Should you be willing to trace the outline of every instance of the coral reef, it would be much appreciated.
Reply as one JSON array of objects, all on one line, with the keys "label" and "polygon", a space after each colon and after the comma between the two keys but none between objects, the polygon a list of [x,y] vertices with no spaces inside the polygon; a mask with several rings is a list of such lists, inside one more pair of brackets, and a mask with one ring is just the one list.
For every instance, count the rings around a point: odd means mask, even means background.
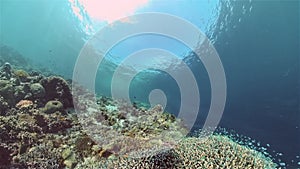
[{"label": "coral reef", "polygon": [[80,106],[89,108],[83,109],[82,113],[79,114],[80,120],[83,124],[84,130],[90,135],[96,135],[95,142],[99,144],[103,149],[101,154],[105,156],[116,155],[121,155],[140,156],[144,152],[155,147],[154,153],[160,149],[169,148],[187,134],[187,129],[182,125],[182,121],[176,118],[172,115],[163,111],[163,108],[159,105],[147,110],[147,109],[134,106],[122,100],[113,100],[103,96],[97,99],[97,104],[95,107],[91,108],[88,103],[86,105],[82,104],[85,101],[89,100],[90,95],[88,92],[85,97],[84,93],[74,100],[81,100]]},{"label": "coral reef", "polygon": [[[57,76],[51,76],[47,77],[36,72],[26,73],[26,79],[22,79],[14,73],[14,67],[5,62],[0,71],[0,168],[22,169],[27,168],[35,169],[46,168],[52,169],[73,168],[95,168],[104,169],[125,168],[174,169],[207,168],[280,168],[263,152],[259,152],[250,147],[239,144],[225,134],[215,134],[202,139],[199,135],[186,137],[187,132],[181,120],[171,114],[164,112],[162,107],[158,105],[148,109],[137,104],[132,105],[122,100],[116,100],[103,96],[97,97],[97,104],[91,105],[87,98],[93,96],[80,87],[72,88],[81,94],[74,97],[75,102],[74,106],[81,111],[74,113],[71,88],[67,81]],[[97,135],[100,139],[91,136]]]},{"label": "coral reef", "polygon": [[54,168],[61,168],[63,167],[61,156],[58,152],[61,149],[59,141],[72,125],[71,119],[62,114],[53,114],[49,115],[44,113],[33,107],[26,109],[10,109],[8,114],[4,116],[0,116],[0,125],[1,129],[0,134],[0,146],[3,150],[1,156],[5,159],[5,163],[0,162],[0,167],[8,168],[9,166],[13,166],[16,168],[51,168],[55,166]]},{"label": "coral reef", "polygon": [[[18,103],[23,100],[28,100],[33,102],[40,107],[45,105],[49,101],[57,100],[62,103],[64,108],[72,107],[72,96],[70,90],[70,86],[62,77],[54,76],[46,77],[37,72],[32,72],[28,73],[22,69],[15,69],[10,64],[6,62],[1,66],[0,71],[0,101],[1,99],[0,108],[1,114],[5,114],[5,113],[9,108],[13,108]],[[18,104],[17,107],[22,105]]]}]

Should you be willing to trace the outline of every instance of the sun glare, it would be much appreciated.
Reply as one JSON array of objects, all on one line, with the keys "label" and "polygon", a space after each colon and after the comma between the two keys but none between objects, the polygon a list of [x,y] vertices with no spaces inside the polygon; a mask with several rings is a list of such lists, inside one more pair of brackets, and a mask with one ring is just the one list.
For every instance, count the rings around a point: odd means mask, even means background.
[{"label": "sun glare", "polygon": [[111,23],[123,17],[133,14],[139,8],[145,6],[148,2],[150,0],[112,0],[108,1],[104,0],[69,0],[72,6],[72,10],[75,15],[82,21],[83,17],[80,11],[80,7],[88,14],[91,19],[104,22]]}]

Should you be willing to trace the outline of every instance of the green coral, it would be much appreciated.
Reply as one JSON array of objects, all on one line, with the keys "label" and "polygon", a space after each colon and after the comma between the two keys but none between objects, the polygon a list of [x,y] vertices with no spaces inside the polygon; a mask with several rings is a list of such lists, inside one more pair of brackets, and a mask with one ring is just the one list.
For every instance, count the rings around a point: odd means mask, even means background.
[{"label": "green coral", "polygon": [[22,81],[23,82],[28,80],[29,75],[25,70],[19,69],[18,70],[14,70],[13,73],[14,75],[20,79],[20,81]]},{"label": "green coral", "polygon": [[74,168],[74,167],[76,164],[77,163],[75,153],[69,148],[67,148],[63,150],[61,155],[64,160],[63,162],[66,167],[70,168]]},{"label": "green coral", "polygon": [[42,107],[42,111],[45,113],[49,114],[54,113],[58,111],[62,111],[64,110],[63,105],[60,101],[52,100],[54,101],[48,101],[45,106],[43,109]]}]

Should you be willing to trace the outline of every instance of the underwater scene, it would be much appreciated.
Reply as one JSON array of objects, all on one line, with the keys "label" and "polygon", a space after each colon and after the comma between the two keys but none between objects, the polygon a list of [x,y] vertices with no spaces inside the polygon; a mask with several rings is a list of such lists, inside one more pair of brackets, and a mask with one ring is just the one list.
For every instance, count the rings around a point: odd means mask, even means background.
[{"label": "underwater scene", "polygon": [[109,0],[0,0],[0,169],[253,169],[300,169],[300,1],[294,0]]}]

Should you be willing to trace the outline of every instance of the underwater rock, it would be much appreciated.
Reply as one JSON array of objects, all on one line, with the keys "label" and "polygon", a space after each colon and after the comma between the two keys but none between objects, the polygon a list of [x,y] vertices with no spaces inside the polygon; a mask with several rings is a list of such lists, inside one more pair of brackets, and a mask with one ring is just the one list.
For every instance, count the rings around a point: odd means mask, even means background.
[{"label": "underwater rock", "polygon": [[0,76],[1,79],[9,80],[11,78],[12,74],[12,68],[10,64],[11,63],[5,62],[7,63],[3,63],[5,64],[1,67]]},{"label": "underwater rock", "polygon": [[34,98],[41,98],[45,96],[45,90],[43,86],[39,83],[34,83],[30,85],[30,90]]},{"label": "underwater rock", "polygon": [[44,88],[46,93],[45,92],[45,97],[47,101],[52,100],[58,100],[62,103],[65,108],[71,107],[73,106],[73,102],[71,92],[71,90],[67,82],[67,81],[60,77],[55,76],[51,76],[49,77],[40,81],[40,82]]},{"label": "underwater rock", "polygon": [[45,106],[42,110],[43,112],[49,114],[57,112],[55,111],[59,111],[59,112],[64,110],[63,104],[59,101],[54,100],[52,101],[48,101]]},{"label": "underwater rock", "polygon": [[11,73],[12,68],[10,64],[10,63],[7,62],[3,64],[5,65],[2,66],[2,71],[4,71],[8,73]]}]

